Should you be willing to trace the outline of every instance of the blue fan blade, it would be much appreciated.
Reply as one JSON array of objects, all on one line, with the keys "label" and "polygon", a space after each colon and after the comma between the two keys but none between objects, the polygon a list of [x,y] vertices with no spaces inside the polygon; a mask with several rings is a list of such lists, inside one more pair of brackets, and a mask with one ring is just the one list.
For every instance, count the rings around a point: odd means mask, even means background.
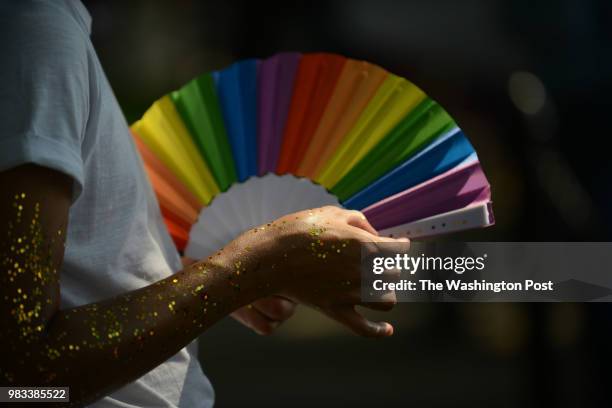
[{"label": "blue fan blade", "polygon": [[253,59],[241,61],[213,74],[225,124],[230,143],[239,181],[243,181],[257,173],[256,159],[257,161],[256,130],[257,110],[256,106],[257,96],[257,60]]},{"label": "blue fan blade", "polygon": [[473,147],[460,129],[454,129],[440,137],[422,150],[377,180],[342,203],[346,208],[355,209],[362,209],[382,199],[407,189],[432,178],[450,169],[464,160],[474,152]]}]

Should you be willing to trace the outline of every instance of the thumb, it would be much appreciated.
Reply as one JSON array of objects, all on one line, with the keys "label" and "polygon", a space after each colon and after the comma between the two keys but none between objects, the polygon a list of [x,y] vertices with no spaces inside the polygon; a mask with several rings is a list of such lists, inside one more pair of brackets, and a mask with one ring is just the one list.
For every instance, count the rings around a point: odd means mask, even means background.
[{"label": "thumb", "polygon": [[365,337],[387,337],[392,335],[394,330],[392,325],[386,322],[374,322],[366,318],[355,310],[355,306],[342,306],[333,309],[327,312],[328,316],[342,324],[351,330],[356,334]]}]

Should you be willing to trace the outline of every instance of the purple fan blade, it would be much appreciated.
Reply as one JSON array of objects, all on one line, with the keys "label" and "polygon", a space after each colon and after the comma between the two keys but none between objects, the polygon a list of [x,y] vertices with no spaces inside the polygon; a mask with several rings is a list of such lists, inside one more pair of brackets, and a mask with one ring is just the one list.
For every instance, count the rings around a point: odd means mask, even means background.
[{"label": "purple fan blade", "polygon": [[293,91],[293,84],[297,68],[301,57],[301,53],[282,53],[273,56],[261,62],[259,69],[258,86],[258,174],[262,175],[276,169],[287,115]]},{"label": "purple fan blade", "polygon": [[469,164],[458,166],[436,177],[421,184],[380,201],[370,206],[363,211],[367,218],[376,229],[383,229],[466,207],[476,202],[490,199],[490,186],[478,161]]}]

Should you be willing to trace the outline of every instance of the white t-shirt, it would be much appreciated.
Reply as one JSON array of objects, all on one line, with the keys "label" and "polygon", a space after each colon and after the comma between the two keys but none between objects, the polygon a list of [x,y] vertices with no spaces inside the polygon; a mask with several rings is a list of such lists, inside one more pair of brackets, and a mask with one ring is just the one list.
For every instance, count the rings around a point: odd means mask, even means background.
[{"label": "white t-shirt", "polygon": [[[124,118],[90,41],[91,16],[78,0],[3,1],[0,8],[0,172],[25,163],[33,163],[51,168],[69,175],[74,181],[74,200],[70,209],[67,243],[61,275],[62,307],[71,307],[97,301],[140,288],[168,276],[181,267],[179,256],[163,224],[158,204],[147,179]],[[192,344],[138,380],[91,405],[95,407],[208,407],[213,405],[214,395],[211,385],[202,372]]]}]

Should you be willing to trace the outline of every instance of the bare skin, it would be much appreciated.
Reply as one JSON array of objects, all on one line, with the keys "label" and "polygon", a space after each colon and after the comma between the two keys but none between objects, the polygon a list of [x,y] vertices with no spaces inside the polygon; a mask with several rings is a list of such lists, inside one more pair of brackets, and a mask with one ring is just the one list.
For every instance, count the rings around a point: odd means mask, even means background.
[{"label": "bare skin", "polygon": [[[360,213],[328,207],[288,215],[272,223],[246,232],[213,256],[189,265],[169,278],[104,301],[71,309],[60,309],[60,275],[71,194],[71,180],[57,172],[30,164],[0,173],[0,232],[0,320],[3,326],[0,332],[0,382],[7,385],[70,386],[72,405],[79,406],[91,402],[134,380],[166,360],[219,320],[235,311],[235,317],[247,321],[259,331],[266,333],[293,312],[293,304],[300,303],[314,307],[362,336],[383,337],[392,335],[393,329],[389,323],[369,321],[354,310],[361,303],[359,288],[359,264],[361,243],[394,241],[379,237]],[[391,294],[385,301],[375,305],[380,309],[390,309],[396,301]]]},{"label": "bare skin", "polygon": [[[246,327],[250,328],[256,333],[260,335],[270,335],[283,323],[295,314],[297,306],[295,302],[281,296],[275,295],[259,299],[248,305],[237,310],[231,314],[232,317]],[[183,268],[198,262],[197,260],[186,257],[182,258]]]}]

